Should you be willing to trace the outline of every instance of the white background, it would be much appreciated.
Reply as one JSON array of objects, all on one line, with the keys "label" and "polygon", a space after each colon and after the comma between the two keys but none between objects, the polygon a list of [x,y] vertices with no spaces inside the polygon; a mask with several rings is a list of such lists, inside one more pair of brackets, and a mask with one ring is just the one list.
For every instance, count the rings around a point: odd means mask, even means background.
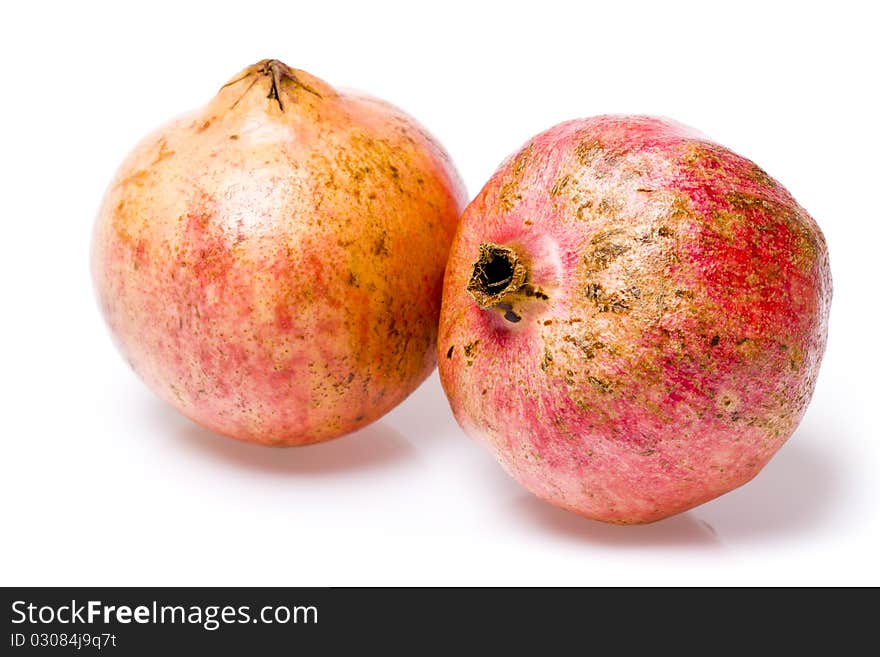
[{"label": "white background", "polygon": [[[504,584],[879,584],[880,448],[872,412],[877,410],[878,199],[877,21],[859,3],[824,3],[824,8],[759,2],[677,4],[611,2],[453,3],[298,3],[273,3],[5,3],[0,20],[0,115],[2,256],[2,473],[0,496],[0,584],[189,585]],[[210,434],[163,405],[134,377],[112,346],[92,298],[87,256],[93,218],[106,185],[129,148],[155,125],[207,101],[222,83],[247,64],[275,57],[337,85],[361,88],[402,106],[432,130],[456,159],[472,197],[507,154],[535,133],[568,118],[611,112],[660,114],[678,118],[755,161],[783,183],[820,223],[829,244],[835,288],[829,345],[812,405],[794,437],[754,482],[698,509],[650,526],[615,527],[584,520],[535,500],[505,475],[486,451],[463,435],[452,418],[435,376],[385,419],[347,438],[309,448],[276,450],[241,444]]]}]

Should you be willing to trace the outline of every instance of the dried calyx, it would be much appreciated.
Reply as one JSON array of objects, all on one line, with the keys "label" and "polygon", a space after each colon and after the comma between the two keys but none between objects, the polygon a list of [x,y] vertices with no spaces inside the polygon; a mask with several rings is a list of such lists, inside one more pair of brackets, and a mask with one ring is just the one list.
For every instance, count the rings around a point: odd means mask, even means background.
[{"label": "dried calyx", "polygon": [[471,277],[466,290],[482,309],[495,308],[503,312],[506,320],[516,323],[522,318],[513,308],[513,297],[527,285],[528,271],[526,264],[513,248],[492,243],[481,243],[478,260],[474,263]]},{"label": "dried calyx", "polygon": [[274,59],[265,59],[246,69],[243,75],[223,85],[224,88],[240,82],[244,79],[254,77],[242,95],[246,94],[259,80],[265,77],[269,77],[269,89],[266,97],[276,101],[281,111],[286,110],[281,93],[282,85],[286,82],[304,90],[320,98],[322,97],[321,93],[304,82],[297,74],[296,70],[289,67],[281,61]]}]

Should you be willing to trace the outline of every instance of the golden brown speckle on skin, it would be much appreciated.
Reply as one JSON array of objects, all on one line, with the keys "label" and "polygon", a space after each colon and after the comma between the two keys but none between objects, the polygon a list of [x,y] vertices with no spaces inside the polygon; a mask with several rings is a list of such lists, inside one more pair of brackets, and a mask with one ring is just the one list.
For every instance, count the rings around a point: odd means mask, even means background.
[{"label": "golden brown speckle on skin", "polygon": [[612,385],[608,382],[602,380],[597,377],[589,376],[588,380],[591,385],[598,390],[603,393],[607,393],[612,389]]},{"label": "golden brown speckle on skin", "polygon": [[530,146],[527,145],[513,164],[511,178],[501,186],[499,199],[500,199],[501,208],[505,211],[511,210],[522,197],[518,190],[524,168],[530,152]]},{"label": "golden brown speckle on skin", "polygon": [[549,368],[553,361],[553,356],[549,349],[550,348],[545,348],[542,359],[540,364],[541,370],[546,372]]},{"label": "golden brown speckle on skin", "polygon": [[564,175],[556,181],[550,191],[550,196],[556,196],[560,194],[565,188],[567,186],[571,179],[569,175]]},{"label": "golden brown speckle on skin", "polygon": [[604,150],[604,146],[601,140],[595,138],[582,141],[575,149],[575,154],[582,164],[589,164],[598,156],[602,154]]}]

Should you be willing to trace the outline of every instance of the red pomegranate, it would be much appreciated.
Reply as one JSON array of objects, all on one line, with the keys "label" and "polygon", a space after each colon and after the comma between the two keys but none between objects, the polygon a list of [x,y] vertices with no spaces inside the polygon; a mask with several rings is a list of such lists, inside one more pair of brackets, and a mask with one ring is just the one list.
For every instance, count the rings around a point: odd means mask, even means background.
[{"label": "red pomegranate", "polygon": [[440,376],[455,416],[466,431],[487,444],[512,476],[540,498],[585,516],[615,523],[649,522],[694,507],[751,480],[793,432],[810,400],[826,341],[831,282],[826,244],[818,226],[779,183],[750,161],[673,121],[639,116],[604,116],[564,123],[537,136],[503,164],[464,212],[447,266],[439,334]]}]

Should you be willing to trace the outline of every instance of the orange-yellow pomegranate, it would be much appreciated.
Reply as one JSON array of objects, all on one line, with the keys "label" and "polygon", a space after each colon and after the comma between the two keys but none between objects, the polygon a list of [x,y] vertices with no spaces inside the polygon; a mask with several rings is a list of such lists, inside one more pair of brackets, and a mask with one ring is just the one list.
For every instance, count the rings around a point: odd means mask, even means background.
[{"label": "orange-yellow pomegranate", "polygon": [[451,240],[465,199],[463,186],[446,152],[414,120],[385,102],[357,93],[339,91],[314,76],[267,59],[235,75],[204,108],[174,120],[143,140],[125,161],[108,190],[96,222],[92,252],[92,272],[100,307],[119,348],[140,377],[162,398],[199,424],[234,438],[272,445],[299,445],[341,436],[379,418],[410,394],[433,369],[443,272]]}]

